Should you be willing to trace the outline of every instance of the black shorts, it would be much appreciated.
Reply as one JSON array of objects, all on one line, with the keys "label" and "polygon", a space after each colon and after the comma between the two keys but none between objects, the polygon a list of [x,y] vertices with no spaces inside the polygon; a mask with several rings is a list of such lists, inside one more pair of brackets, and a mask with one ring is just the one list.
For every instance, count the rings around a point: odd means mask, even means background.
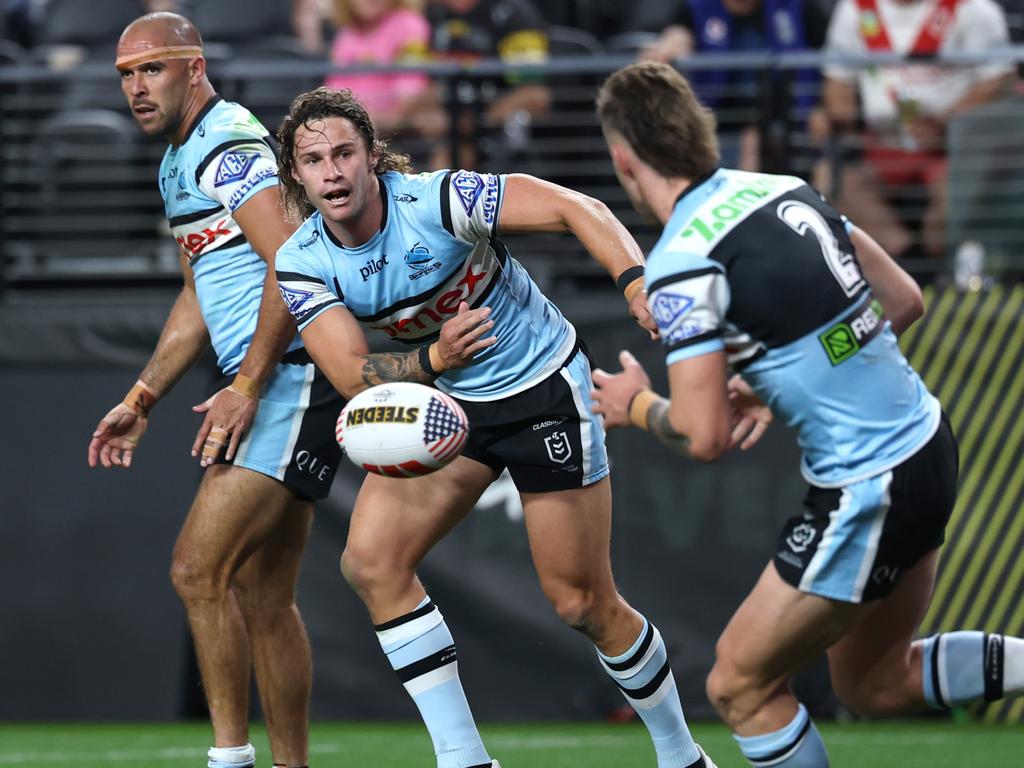
[{"label": "black shorts", "polygon": [[496,401],[458,401],[466,413],[470,427],[469,437],[462,455],[487,465],[499,474],[507,468],[518,490],[527,493],[550,492],[582,487],[595,483],[609,473],[603,424],[591,411],[590,361],[582,349],[576,349],[563,367],[536,385],[518,394]]},{"label": "black shorts", "polygon": [[937,431],[920,450],[895,468],[874,477],[839,488],[810,487],[804,500],[805,514],[788,519],[780,534],[773,561],[782,579],[801,591],[837,600],[856,603],[883,598],[892,592],[904,572],[944,542],[945,529],[955,505],[959,462],[958,447],[947,417],[943,412]]},{"label": "black shorts", "polygon": [[[286,355],[276,367],[274,374],[263,386],[255,419],[240,443],[233,461],[226,462],[222,453],[216,463],[231,463],[280,480],[302,499],[317,500],[327,497],[342,454],[335,437],[336,421],[345,401],[319,369],[315,367],[304,349],[298,349]],[[216,392],[230,384],[232,377],[226,377],[215,387]]]}]

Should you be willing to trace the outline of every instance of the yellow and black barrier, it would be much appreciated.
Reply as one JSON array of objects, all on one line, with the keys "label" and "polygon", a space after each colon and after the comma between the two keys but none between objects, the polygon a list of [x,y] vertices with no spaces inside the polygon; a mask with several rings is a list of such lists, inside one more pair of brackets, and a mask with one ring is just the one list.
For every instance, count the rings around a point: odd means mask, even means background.
[{"label": "yellow and black barrier", "polygon": [[[958,629],[973,629],[1024,636],[1024,285],[996,285],[989,291],[962,293],[952,288],[926,291],[927,314],[901,337],[901,346],[949,415],[960,445],[960,484],[957,504],[947,532],[931,608],[921,627],[922,635]],[[986,721],[1024,722],[1024,697],[972,708],[971,713]]]}]

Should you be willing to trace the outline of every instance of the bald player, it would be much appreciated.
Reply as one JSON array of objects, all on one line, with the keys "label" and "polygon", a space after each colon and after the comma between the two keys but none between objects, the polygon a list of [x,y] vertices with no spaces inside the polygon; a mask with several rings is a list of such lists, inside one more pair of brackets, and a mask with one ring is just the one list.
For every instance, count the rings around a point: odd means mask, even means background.
[{"label": "bald player", "polygon": [[209,768],[254,766],[256,755],[248,737],[250,670],[254,667],[276,766],[306,766],[311,659],[308,640],[294,600],[300,560],[312,521],[313,501],[326,496],[341,454],[334,439],[334,421],[344,402],[310,361],[279,294],[274,274],[274,255],[295,229],[285,218],[279,200],[275,157],[267,130],[244,107],[220,99],[207,77],[200,34],[187,19],[172,13],[152,13],[127,26],[118,43],[116,65],[131,111],[144,133],[170,142],[160,168],[159,184],[171,230],[179,245],[184,282],[151,358],[124,399],[104,416],[93,434],[87,455],[90,466],[129,468],[152,409],[211,344],[224,379],[210,398],[192,410],[206,415],[191,450],[206,471],[174,549],[171,579],[187,611],[214,729],[214,745],[209,752]]}]

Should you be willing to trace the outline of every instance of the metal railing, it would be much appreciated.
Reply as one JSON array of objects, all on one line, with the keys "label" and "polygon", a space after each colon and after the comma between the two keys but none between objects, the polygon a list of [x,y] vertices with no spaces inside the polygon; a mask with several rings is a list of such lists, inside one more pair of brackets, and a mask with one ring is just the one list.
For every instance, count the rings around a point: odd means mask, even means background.
[{"label": "metal railing", "polygon": [[[62,73],[40,66],[17,65],[0,68],[0,249],[4,281],[10,285],[73,281],[175,281],[178,277],[176,246],[168,234],[155,178],[165,144],[144,138],[129,114],[110,64],[87,64]],[[415,68],[443,86],[450,112],[469,111],[477,116],[469,140],[476,148],[480,170],[531,173],[584,192],[606,202],[647,249],[653,245],[658,231],[635,214],[614,176],[593,108],[597,88],[606,75],[633,59],[628,56],[572,55],[553,58],[545,64],[513,67],[491,59],[470,66],[439,64]],[[953,125],[950,131],[950,254],[963,242],[980,242],[989,254],[988,268],[1024,273],[1024,219],[1013,211],[1024,181],[1024,101],[1017,97],[987,107]],[[751,123],[761,131],[761,167],[811,178],[816,163],[841,156],[836,143],[823,145],[807,131],[807,105],[817,94],[796,91],[819,86],[790,76],[800,70],[817,69],[830,60],[864,68],[902,60],[892,55],[833,58],[810,52],[781,54],[707,54],[676,62],[686,73],[729,70],[753,73],[737,85],[706,86],[703,95],[714,100],[726,150],[730,146],[729,126]],[[369,66],[337,71],[325,63],[297,61],[241,62],[212,56],[208,69],[221,96],[243,103],[273,130],[296,94],[320,84],[329,72],[396,72],[409,67]],[[535,236],[513,242],[513,252],[547,288],[606,279],[571,237]],[[553,101],[547,114],[500,124],[489,123],[483,113],[492,92],[505,78],[543,78]],[[951,67],[1001,61],[1024,62],[1024,48],[1014,47],[980,56],[945,56],[938,62]],[[425,171],[438,144],[403,131],[392,144],[411,155]],[[951,260],[917,260],[907,265],[920,275],[951,271]],[[452,153],[461,142],[453,120],[448,136],[440,142]],[[913,227],[915,210],[903,211]],[[872,221],[857,222],[870,232]]]}]

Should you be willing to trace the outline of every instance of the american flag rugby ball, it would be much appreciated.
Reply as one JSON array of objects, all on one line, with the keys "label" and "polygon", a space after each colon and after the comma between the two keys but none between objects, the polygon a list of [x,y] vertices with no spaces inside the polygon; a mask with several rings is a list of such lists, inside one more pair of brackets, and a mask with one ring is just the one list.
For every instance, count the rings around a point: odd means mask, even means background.
[{"label": "american flag rugby ball", "polygon": [[469,425],[464,411],[454,399],[437,389],[410,382],[397,382],[370,387],[351,399],[339,415],[336,428],[337,441],[352,462],[357,466],[380,475],[399,478],[422,476],[433,472],[448,464],[460,454],[467,440]]}]

